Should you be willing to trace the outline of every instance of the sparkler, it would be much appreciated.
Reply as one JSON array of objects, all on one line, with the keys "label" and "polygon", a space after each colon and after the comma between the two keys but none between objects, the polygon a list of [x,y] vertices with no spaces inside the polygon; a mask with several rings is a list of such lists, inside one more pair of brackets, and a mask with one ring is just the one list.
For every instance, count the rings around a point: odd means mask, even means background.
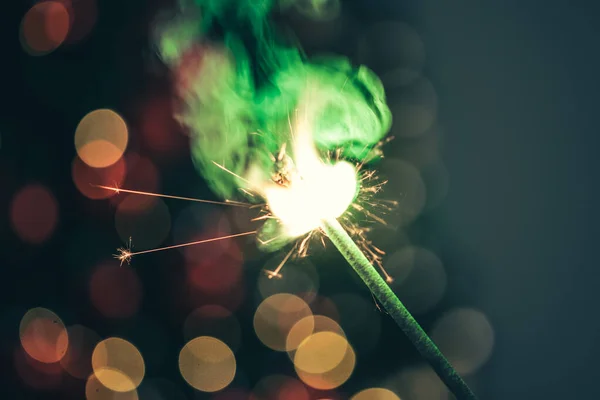
[{"label": "sparkler", "polygon": [[[381,155],[379,145],[391,127],[391,116],[381,80],[365,66],[354,67],[341,56],[310,63],[296,47],[283,45],[267,19],[274,0],[193,0],[198,9],[183,10],[182,16],[171,25],[159,27],[159,51],[163,59],[176,73],[179,94],[185,105],[178,119],[191,130],[193,160],[213,191],[222,198],[230,198],[241,191],[254,203],[262,199],[260,220],[266,221],[260,229],[245,234],[256,234],[259,247],[266,251],[276,251],[293,242],[293,246],[276,269],[268,272],[269,277],[278,277],[286,261],[294,254],[298,257],[307,256],[310,240],[329,238],[447,386],[460,399],[476,399],[472,392],[386,283],[393,280],[382,266],[383,251],[374,246],[366,237],[367,229],[355,222],[354,213],[360,213],[383,224],[385,220],[371,211],[375,203],[373,196],[383,188],[384,182],[375,182],[374,171],[362,172],[362,167],[374,156]],[[134,253],[127,249],[120,252],[119,259],[127,261],[134,255],[207,242],[201,241]],[[316,149],[335,149],[325,157]],[[289,110],[296,110],[293,125]],[[384,208],[396,205],[392,202],[387,204],[379,203]],[[300,108],[304,111],[303,118],[297,118]],[[385,279],[379,274],[374,265],[380,268]],[[356,165],[345,160],[359,160]],[[227,205],[239,204],[226,200]],[[210,40],[220,34],[220,40]]]},{"label": "sparkler", "polygon": [[[381,262],[384,252],[371,244],[366,238],[365,229],[352,221],[350,209],[365,213],[379,223],[386,221],[359,205],[360,199],[374,205],[372,195],[380,191],[386,182],[378,182],[369,186],[364,183],[374,179],[375,173],[371,170],[358,175],[363,165],[354,166],[339,160],[339,151],[336,155],[336,164],[326,164],[321,160],[311,142],[309,132],[301,122],[292,133],[295,159],[288,159],[283,170],[281,160],[287,156],[283,146],[275,160],[275,170],[270,182],[260,184],[238,176],[253,188],[252,197],[262,196],[266,202],[261,211],[265,214],[259,219],[272,219],[282,226],[277,235],[261,244],[283,237],[296,242],[274,271],[266,271],[269,278],[281,277],[281,270],[294,253],[299,257],[305,257],[308,253],[308,242],[312,237],[323,234],[330,240],[356,272],[372,293],[446,385],[458,399],[476,399],[474,394],[388,285],[393,279],[384,269]],[[115,256],[122,262],[130,262],[132,256],[212,242],[220,240],[257,234],[258,230],[136,252],[131,252],[131,238],[127,248],[120,248]],[[126,193],[204,202],[204,200],[146,192],[100,186],[105,189]],[[227,201],[219,203],[225,205],[250,207],[247,203]],[[323,196],[328,197],[331,201],[323,206]],[[222,165],[213,163],[219,168],[234,174]],[[374,264],[380,268],[386,280],[375,269]]]}]

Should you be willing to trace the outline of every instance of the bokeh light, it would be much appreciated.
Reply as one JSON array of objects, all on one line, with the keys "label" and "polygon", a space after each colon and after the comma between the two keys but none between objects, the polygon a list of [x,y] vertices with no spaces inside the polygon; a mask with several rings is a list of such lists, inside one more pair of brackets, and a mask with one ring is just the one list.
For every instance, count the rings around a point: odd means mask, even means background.
[{"label": "bokeh light", "polygon": [[[307,258],[294,260],[287,260],[283,269],[280,273],[281,277],[274,278],[267,274],[262,274],[258,279],[258,289],[263,299],[278,293],[287,293],[297,295],[309,303],[313,301],[317,294],[319,286],[319,276],[315,267]],[[264,271],[274,271],[283,260],[286,255],[285,251],[269,259],[264,267]]]},{"label": "bokeh light", "polygon": [[344,328],[344,332],[358,354],[367,354],[378,346],[381,333],[381,321],[382,313],[378,310],[374,298],[365,298],[357,294],[349,293],[333,295],[331,299],[337,307],[340,317],[339,322]]},{"label": "bokeh light", "polygon": [[296,369],[315,374],[324,373],[332,370],[340,364],[344,357],[347,351],[348,345],[346,338],[332,332],[325,331],[314,333],[300,343],[295,353],[294,362]]},{"label": "bokeh light", "polygon": [[[128,189],[140,191],[159,193],[161,184],[160,173],[154,162],[147,157],[131,152],[127,152],[124,157],[126,171],[126,175],[122,187]],[[116,196],[110,201],[114,204],[120,204],[125,198],[129,198],[126,207],[128,212],[138,213],[145,209],[152,207],[155,197],[139,195],[133,196]]]},{"label": "bokeh light", "polygon": [[75,145],[77,153],[83,162],[92,167],[99,168],[105,168],[117,162],[123,155],[126,149],[129,137],[127,125],[121,116],[112,110],[106,109],[99,109],[89,113],[82,119],[77,127],[75,134]]},{"label": "bokeh light", "polygon": [[226,387],[233,381],[236,371],[236,362],[235,357],[231,349],[223,342],[213,337],[203,336],[194,339],[190,341],[184,346],[179,355],[179,368],[182,375],[188,384],[198,390],[205,392],[214,392],[222,389]]},{"label": "bokeh light", "polygon": [[114,391],[107,387],[99,380],[97,376],[92,374],[88,378],[86,382],[85,391],[86,400],[138,400],[138,392],[134,389],[130,391]]},{"label": "bokeh light", "polygon": [[146,378],[138,388],[137,391],[139,398],[143,400],[188,400],[188,397],[184,394],[185,386],[167,379],[160,377],[162,378]]},{"label": "bokeh light", "polygon": [[395,393],[388,389],[382,388],[370,388],[362,391],[353,396],[350,400],[401,400]]},{"label": "bokeh light", "polygon": [[146,100],[141,109],[138,115],[138,124],[144,145],[155,154],[161,156],[170,157],[185,152],[186,148],[186,137],[180,133],[181,128],[173,117],[174,113],[172,99],[167,96],[156,96]]},{"label": "bokeh light", "polygon": [[48,54],[60,46],[66,39],[70,29],[71,23],[69,10],[62,1],[42,1],[32,6],[24,16],[21,22],[20,37],[23,49],[30,55],[37,56]]},{"label": "bokeh light", "polygon": [[254,328],[258,338],[268,347],[274,350],[281,351],[287,351],[286,342],[288,334],[296,322],[308,316],[312,316],[312,311],[306,302],[299,297],[294,295],[281,293],[269,297],[262,302],[258,307],[254,316]]},{"label": "bokeh light", "polygon": [[44,186],[36,184],[31,184],[24,187],[16,193],[12,200],[10,212],[10,217],[13,229],[19,238],[26,242],[34,244],[39,244],[45,241],[51,236],[55,229],[58,221],[58,204],[53,194]]},{"label": "bokeh light", "polygon": [[241,340],[241,327],[236,317],[227,309],[219,305],[206,305],[196,309],[187,316],[183,325],[184,339],[190,340],[196,337],[205,336],[209,336],[214,337],[222,341],[235,351],[239,348]]},{"label": "bokeh light", "polygon": [[345,355],[341,361],[332,369],[323,373],[311,373],[298,368],[296,368],[296,372],[301,380],[306,384],[316,389],[325,390],[335,389],[345,383],[351,376],[356,364],[356,355],[351,345],[347,344]]},{"label": "bokeh light", "polygon": [[399,197],[389,199],[398,201],[398,206],[386,216],[386,221],[389,226],[405,226],[411,223],[419,216],[423,209],[426,202],[426,187],[418,169],[409,163],[401,159],[385,158],[381,163],[379,167],[379,174],[381,178],[387,180],[384,190],[383,198],[388,198],[394,194]]},{"label": "bokeh light", "polygon": [[60,318],[53,312],[45,308],[33,308],[25,313],[20,323],[19,330],[21,344],[26,353],[32,358],[43,363],[55,363],[61,360],[67,351],[69,340],[68,334],[64,324]]},{"label": "bokeh light", "polygon": [[[100,336],[92,330],[81,325],[74,325],[69,327],[60,334],[68,336],[68,347],[65,355],[61,358],[60,363],[64,370],[74,377],[80,379],[86,379],[93,373],[91,361],[93,352],[96,346],[101,340]],[[59,340],[65,340],[63,337]]]},{"label": "bokeh light", "polygon": [[[382,80],[386,86],[392,88],[410,83],[412,79],[419,76],[425,62],[425,47],[419,35],[412,27],[405,23],[396,21],[385,21],[373,25],[367,29],[363,38],[359,41],[358,52],[361,63],[366,63],[382,75]],[[390,42],[390,38],[395,39]]]},{"label": "bokeh light", "polygon": [[308,390],[301,382],[294,378],[283,375],[271,375],[263,378],[257,383],[253,389],[251,395],[246,399],[251,400],[310,400],[310,396]]},{"label": "bokeh light", "polygon": [[412,246],[408,246],[393,254],[384,264],[386,268],[396,280],[390,284],[396,294],[411,312],[417,314],[429,311],[441,300],[445,292],[447,284],[447,278],[445,270],[441,261],[433,252],[423,248]]},{"label": "bokeh light", "polygon": [[[232,242],[229,251],[216,258],[207,257],[199,261],[193,262],[188,262],[187,269],[190,282],[195,288],[203,293],[211,295],[216,295],[227,292],[231,290],[242,282],[243,270],[243,264],[240,251],[237,245]],[[208,243],[190,247],[204,248],[210,253],[215,243]],[[220,236],[204,235],[193,239],[193,241],[209,239]]]},{"label": "bokeh light", "polygon": [[[226,215],[221,207],[203,204],[192,204],[181,211],[175,221],[173,231],[173,240],[178,243],[182,243],[225,236],[240,232],[232,230],[231,225]],[[235,239],[225,239],[213,242],[205,246],[192,246],[179,249],[180,252],[184,254],[186,261],[194,263],[199,262],[216,260],[221,258],[225,255],[242,260],[242,256],[237,248]]]},{"label": "bokeh light", "polygon": [[107,388],[116,392],[130,392],[136,389],[141,383],[145,373],[145,364],[142,356],[138,349],[131,343],[121,338],[112,337],[104,340],[97,345],[92,354],[92,365],[95,377]]},{"label": "bokeh light", "polygon": [[117,194],[115,191],[99,188],[98,189],[97,185],[112,187],[121,187],[126,175],[126,166],[125,162],[122,158],[110,166],[103,168],[95,168],[91,167],[85,163],[77,156],[73,159],[72,168],[72,178],[75,185],[81,194],[90,199],[102,199],[111,197]]},{"label": "bokeh light", "polygon": [[477,310],[464,308],[452,310],[441,317],[436,323],[431,333],[432,339],[457,371],[463,375],[468,375],[477,371],[490,358],[494,344],[494,331],[486,315]]},{"label": "bokeh light", "polygon": [[211,398],[211,400],[249,400],[251,395],[248,391],[243,389],[237,388],[228,388],[224,390],[215,394]]},{"label": "bokeh light", "polygon": [[321,315],[309,315],[296,322],[290,329],[286,339],[286,349],[292,358],[293,358],[295,351],[300,345],[314,333],[325,332],[331,332],[341,336],[345,337],[344,331],[338,323],[331,318]]},{"label": "bokeh light", "polygon": [[437,117],[438,99],[437,94],[433,86],[429,80],[422,76],[415,79],[408,85],[396,92],[392,92],[389,99],[390,108],[394,119],[394,123],[391,132],[394,136],[407,138],[419,136],[429,130],[434,124]]},{"label": "bokeh light", "polygon": [[130,268],[121,268],[117,261],[106,264],[102,264],[95,269],[91,276],[89,284],[89,292],[91,301],[94,306],[103,316],[111,318],[126,318],[130,317],[136,313],[141,303],[142,295],[142,288],[141,283],[135,271]]},{"label": "bokeh light", "polygon": [[340,313],[336,305],[331,298],[326,297],[317,295],[314,300],[310,301],[310,306],[312,311],[315,316],[320,315],[327,317],[337,322],[341,321],[340,320]]},{"label": "bokeh light", "polygon": [[29,387],[39,390],[57,390],[63,381],[63,372],[59,363],[43,363],[32,358],[21,348],[17,348],[14,353],[14,367],[20,379]]},{"label": "bokeh light", "polygon": [[115,214],[115,226],[120,238],[124,243],[128,243],[130,238],[136,239],[132,246],[136,246],[134,251],[144,250],[156,247],[162,243],[167,237],[171,228],[171,217],[169,209],[163,200],[159,198],[150,198],[146,203],[146,207],[138,208],[140,195],[131,194],[126,196],[117,207]]},{"label": "bokeh light", "polygon": [[421,168],[421,174],[426,185],[427,191],[426,209],[428,210],[433,209],[442,204],[445,199],[449,189],[450,182],[449,173],[442,160],[436,160]]},{"label": "bokeh light", "polygon": [[69,8],[72,22],[70,30],[65,42],[68,43],[76,43],[86,38],[92,30],[95,25],[97,18],[97,0],[61,0],[64,2],[68,2],[70,7]]},{"label": "bokeh light", "polygon": [[[398,373],[391,376],[385,386],[399,395],[401,399],[420,400],[429,400],[433,399],[440,400],[448,400],[455,397],[450,397],[448,390],[433,370],[428,366],[423,365],[402,370]],[[471,382],[467,382],[472,389],[473,389]]]}]

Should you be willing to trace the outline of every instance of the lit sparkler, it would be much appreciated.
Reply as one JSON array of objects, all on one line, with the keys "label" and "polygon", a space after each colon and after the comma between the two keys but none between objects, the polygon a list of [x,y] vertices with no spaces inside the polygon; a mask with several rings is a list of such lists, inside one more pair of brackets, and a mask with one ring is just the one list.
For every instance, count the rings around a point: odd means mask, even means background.
[{"label": "lit sparkler", "polygon": [[[323,159],[315,148],[305,121],[296,121],[296,127],[290,131],[292,154],[287,155],[285,144],[273,159],[275,168],[270,178],[267,182],[244,178],[213,161],[217,167],[233,175],[248,186],[242,190],[253,198],[262,198],[265,202],[259,205],[262,216],[253,219],[267,221],[260,230],[230,235],[136,252],[131,252],[131,240],[126,248],[120,248],[115,256],[122,263],[129,262],[133,256],[243,236],[258,234],[257,239],[262,246],[267,246],[273,242],[294,243],[279,265],[273,271],[266,271],[269,278],[281,278],[281,270],[294,253],[297,257],[307,257],[309,242],[316,237],[325,245],[324,237],[328,237],[369,288],[376,299],[396,322],[452,392],[460,399],[475,399],[474,394],[401,302],[388,285],[393,279],[382,266],[382,258],[386,253],[374,245],[367,237],[368,229],[358,223],[354,213],[360,213],[375,222],[385,224],[385,219],[373,212],[375,208],[389,211],[398,204],[393,201],[378,201],[375,197],[387,182],[378,180],[374,171],[362,171],[363,164],[355,165],[340,159],[340,151],[330,152]],[[104,189],[126,193],[221,204],[225,205],[251,207],[246,203],[231,201],[217,202],[124,189],[99,186]],[[268,239],[261,238],[261,232],[270,222],[278,224],[274,234],[267,232]],[[371,150],[380,155],[378,144]],[[384,278],[375,269],[374,264],[380,269]]]},{"label": "lit sparkler", "polygon": [[[312,241],[320,241],[324,246],[327,236],[358,274],[378,301],[394,319],[458,399],[475,399],[474,395],[386,283],[393,280],[382,267],[383,251],[372,244],[367,235],[369,229],[359,222],[358,215],[378,223],[386,223],[378,212],[392,209],[396,203],[375,201],[385,182],[377,180],[375,171],[363,171],[364,164],[383,154],[375,143],[383,139],[391,127],[391,112],[386,103],[384,89],[378,77],[365,66],[354,67],[346,58],[336,57],[310,61],[295,47],[283,44],[269,20],[269,14],[274,1],[236,0],[225,1],[195,0],[199,13],[185,13],[186,17],[160,30],[159,50],[162,58],[174,71],[178,82],[177,91],[185,106],[178,117],[190,130],[194,163],[217,195],[228,199],[238,191],[244,193],[261,213],[255,220],[264,222],[255,233],[259,247],[266,251],[275,251],[292,244],[291,249],[274,271],[267,271],[269,277],[280,277],[284,265],[292,256],[305,257]],[[118,257],[124,261],[137,254],[126,248]],[[194,242],[152,250],[156,251],[200,243]],[[296,108],[294,121],[290,117],[290,107]],[[335,149],[323,155],[316,149]],[[202,22],[186,16],[202,15]],[[211,41],[213,35],[221,36],[222,41]],[[283,127],[288,116],[289,132]],[[374,266],[382,270],[383,278]]]}]

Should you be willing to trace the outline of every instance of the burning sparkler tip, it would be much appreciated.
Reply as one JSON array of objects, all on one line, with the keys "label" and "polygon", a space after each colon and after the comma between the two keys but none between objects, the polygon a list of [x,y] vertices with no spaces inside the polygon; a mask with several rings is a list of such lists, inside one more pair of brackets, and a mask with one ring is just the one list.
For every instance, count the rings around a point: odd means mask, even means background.
[{"label": "burning sparkler tip", "polygon": [[269,279],[275,278],[280,279],[282,278],[282,275],[279,273],[275,271],[266,270],[265,272],[267,275]]},{"label": "burning sparkler tip", "polygon": [[119,248],[118,250],[117,248],[117,252],[118,253],[113,256],[120,261],[120,266],[121,266],[125,263],[130,264],[133,255],[132,254],[128,249],[124,248]]}]

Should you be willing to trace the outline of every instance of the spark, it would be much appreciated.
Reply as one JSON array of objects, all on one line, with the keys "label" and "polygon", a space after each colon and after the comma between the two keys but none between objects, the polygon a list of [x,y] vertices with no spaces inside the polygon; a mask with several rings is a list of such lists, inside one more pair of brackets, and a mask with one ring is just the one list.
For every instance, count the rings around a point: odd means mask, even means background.
[{"label": "spark", "polygon": [[267,270],[265,271],[269,279],[272,279],[273,277],[282,278],[282,276],[280,273],[281,270],[285,264],[289,259],[293,253],[296,247],[296,245],[294,245],[284,258],[279,264],[275,270],[271,271],[272,270]]},{"label": "spark", "polygon": [[124,262],[130,263],[131,257],[132,241],[132,237],[130,236],[126,247],[122,247],[117,249],[118,254],[112,255],[116,258],[120,260],[120,266],[122,266]]},{"label": "spark", "polygon": [[228,173],[229,173],[235,177],[249,184],[252,184],[248,180],[242,177],[228,169],[223,165],[220,164],[214,161],[212,161],[216,166]]},{"label": "spark", "polygon": [[117,194],[125,193],[155,197],[174,199],[188,201],[203,203],[225,205],[243,207],[249,207],[251,204],[231,200],[227,200],[223,202],[219,201],[215,201],[193,198],[163,194],[141,191],[120,188],[116,186],[114,187],[99,185],[91,185],[95,187],[113,191]]},{"label": "spark", "polygon": [[[238,237],[251,235],[256,233],[258,231],[250,231],[246,232],[206,239],[174,245],[158,248],[136,252],[130,252],[131,245],[127,248],[120,248],[116,251],[119,253],[113,256],[121,261],[121,266],[123,262],[131,263],[130,262],[133,256],[150,253],[168,250],[178,248],[190,246],[223,240]],[[130,241],[131,244],[131,238]]]}]

